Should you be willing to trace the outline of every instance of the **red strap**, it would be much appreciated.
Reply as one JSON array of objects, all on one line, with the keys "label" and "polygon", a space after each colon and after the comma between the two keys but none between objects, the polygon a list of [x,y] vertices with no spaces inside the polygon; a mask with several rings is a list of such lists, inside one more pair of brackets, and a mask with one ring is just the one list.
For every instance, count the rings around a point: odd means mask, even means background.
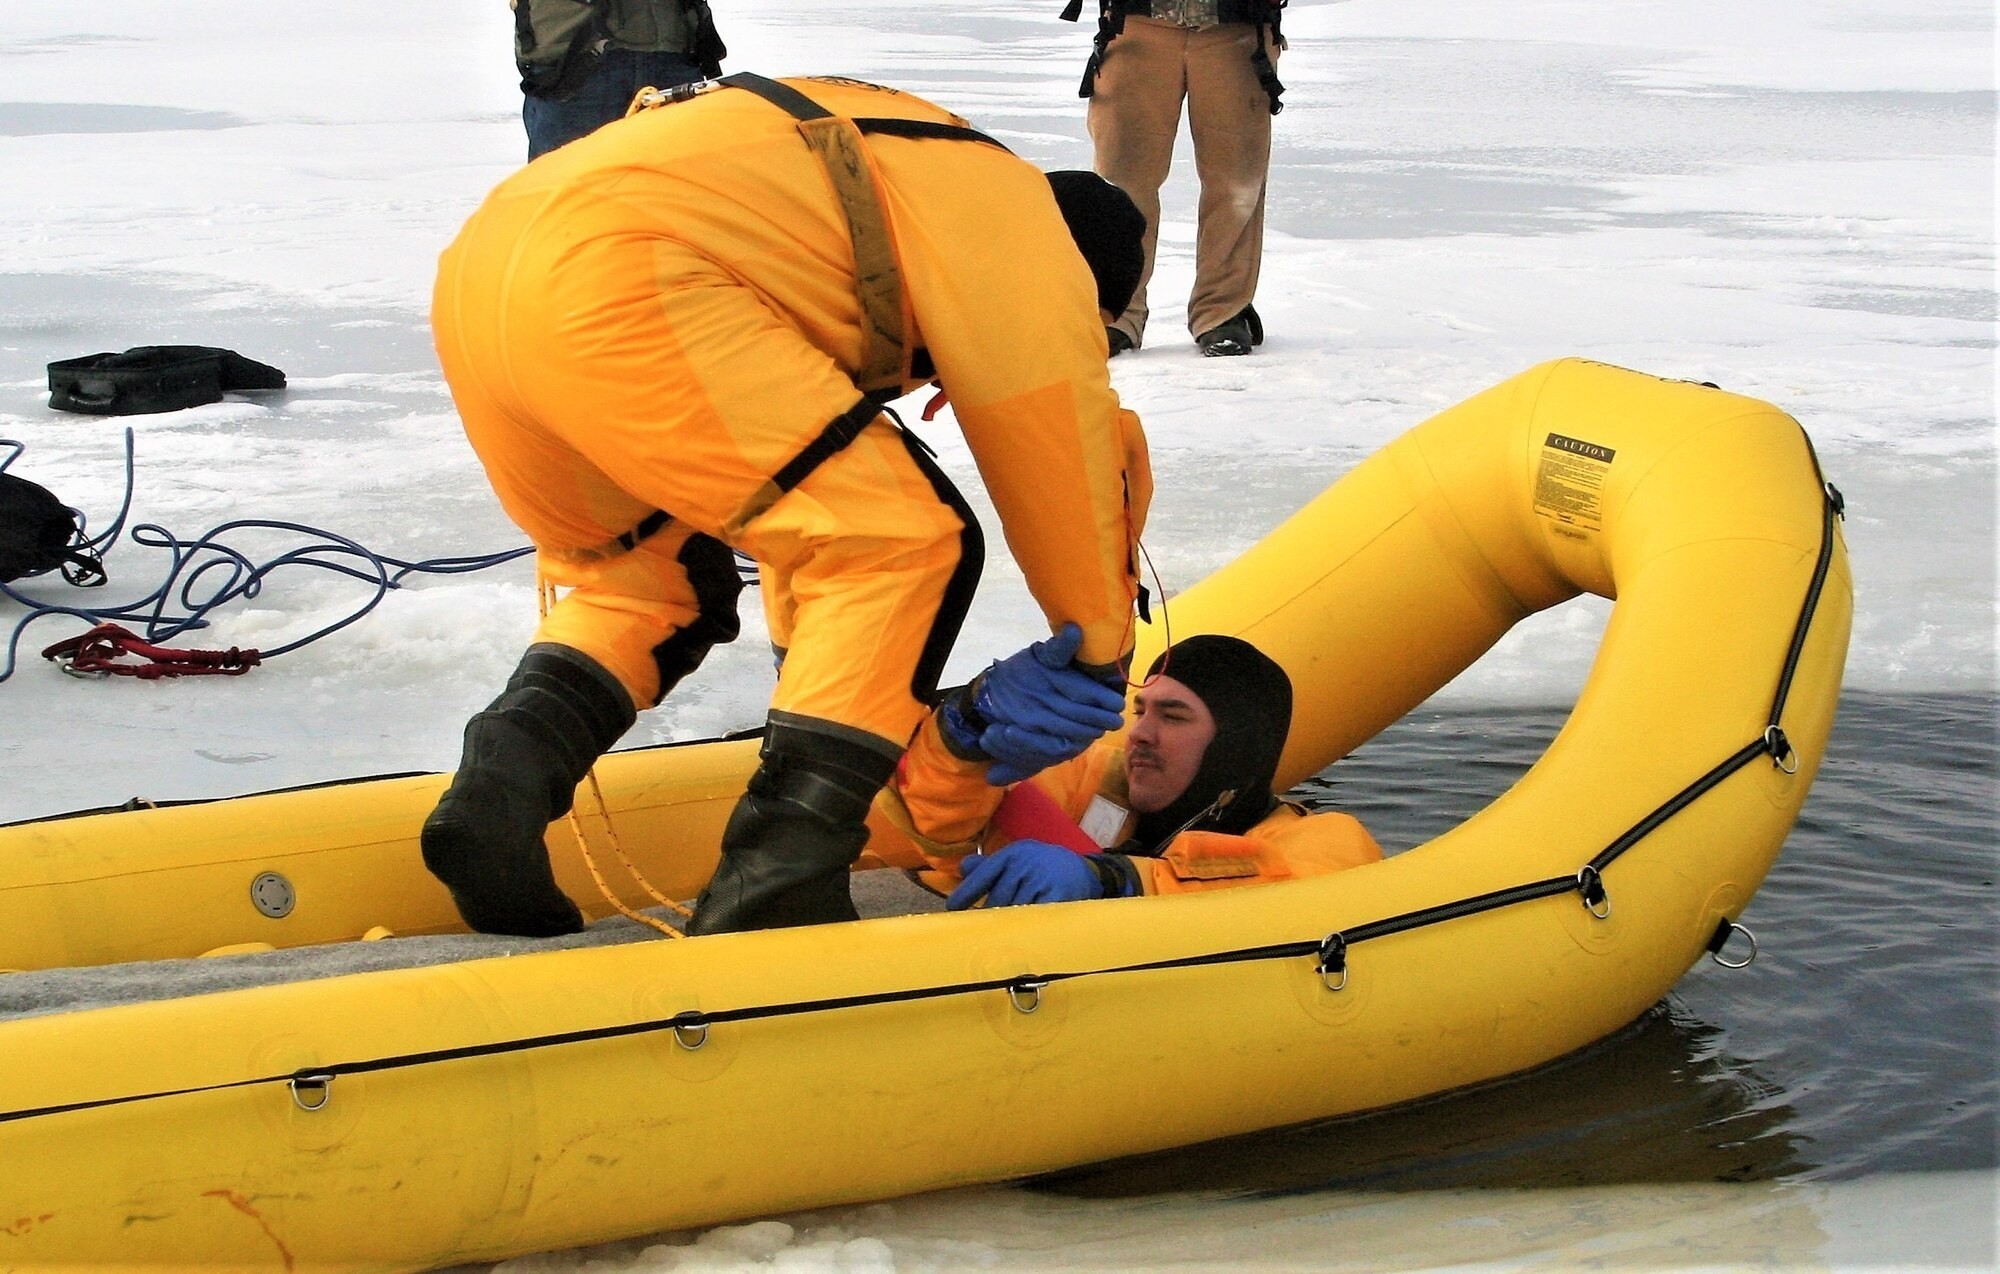
[{"label": "red strap", "polygon": [[[175,650],[148,643],[117,624],[103,623],[80,635],[57,643],[41,651],[43,657],[59,663],[64,671],[73,675],[121,675],[150,680],[183,675],[241,675],[261,662],[261,652],[233,647],[226,650]],[[124,665],[115,661],[128,654],[150,662]]]},{"label": "red strap", "polygon": [[927,422],[933,420],[938,412],[948,403],[947,393],[943,388],[939,388],[923,409],[920,418]]}]

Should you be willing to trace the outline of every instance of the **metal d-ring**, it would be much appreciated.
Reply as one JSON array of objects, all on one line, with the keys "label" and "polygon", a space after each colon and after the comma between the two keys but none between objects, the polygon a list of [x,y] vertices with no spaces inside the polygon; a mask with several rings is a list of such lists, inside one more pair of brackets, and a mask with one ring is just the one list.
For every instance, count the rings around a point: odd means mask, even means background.
[{"label": "metal d-ring", "polygon": [[1788,775],[1797,773],[1799,765],[1798,754],[1792,746],[1782,728],[1774,724],[1768,727],[1763,737],[1764,745],[1771,755],[1775,766]]},{"label": "metal d-ring", "polygon": [[332,1072],[300,1072],[290,1077],[288,1087],[295,1105],[304,1112],[316,1112],[324,1108],[330,1099],[331,1086],[335,1078]]},{"label": "metal d-ring", "polygon": [[[1729,969],[1743,969],[1754,963],[1759,951],[1758,943],[1753,933],[1745,927],[1733,921],[1724,920],[1726,928],[1720,941],[1713,946],[1710,952],[1711,958],[1716,964]],[[1748,955],[1740,961],[1725,960],[1722,953],[1731,938],[1738,933],[1742,934],[1750,943]]]},{"label": "metal d-ring", "polygon": [[1348,973],[1346,962],[1347,942],[1343,934],[1336,932],[1328,935],[1320,944],[1319,958],[1316,968],[1327,990],[1331,992],[1341,992],[1347,984]]},{"label": "metal d-ring", "polygon": [[685,1050],[693,1051],[703,1046],[708,1038],[709,1023],[703,1015],[695,1011],[685,1011],[672,1018],[671,1027],[676,1043]]},{"label": "metal d-ring", "polygon": [[1042,990],[1048,985],[1048,980],[1030,976],[1017,979],[1008,984],[1007,991],[1011,1003],[1015,1010],[1024,1014],[1034,1013],[1040,1007]]},{"label": "metal d-ring", "polygon": [[1578,891],[1585,906],[1592,916],[1599,920],[1608,919],[1611,909],[1607,892],[1603,884],[1601,874],[1595,866],[1587,864],[1578,870],[1576,878]]}]

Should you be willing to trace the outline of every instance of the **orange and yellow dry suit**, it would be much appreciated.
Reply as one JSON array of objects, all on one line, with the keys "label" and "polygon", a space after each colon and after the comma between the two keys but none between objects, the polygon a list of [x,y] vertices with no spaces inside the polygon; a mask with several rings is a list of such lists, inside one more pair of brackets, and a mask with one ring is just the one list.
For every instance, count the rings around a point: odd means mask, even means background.
[{"label": "orange and yellow dry suit", "polygon": [[1140,424],[1111,391],[1093,280],[1039,171],[941,109],[908,94],[845,80],[785,81],[831,116],[806,123],[757,92],[721,87],[642,111],[535,161],[493,190],[442,257],[433,308],[439,356],[468,435],[506,512],[533,538],[544,577],[567,589],[534,638],[579,649],[611,671],[640,707],[655,703],[718,642],[734,638],[736,579],[727,545],[758,561],[771,637],[783,656],[772,716],[833,723],[899,750],[922,716],[976,581],[982,550],[973,516],[926,453],[875,405],[935,377],[945,388],[1031,592],[1054,625],[1074,620],[1085,632],[1079,662],[1109,666],[1129,653],[1137,537],[1151,493]]},{"label": "orange and yellow dry suit", "polygon": [[[872,853],[884,865],[924,869],[925,882],[944,892],[957,884],[960,860],[969,852],[994,852],[1013,838],[996,817],[1011,792],[985,783],[985,763],[962,760],[944,744],[934,715],[918,732],[887,787],[876,799]],[[1130,860],[1144,894],[1175,894],[1326,874],[1382,860],[1382,850],[1360,821],[1336,810],[1310,813],[1288,802],[1279,802],[1269,815],[1242,835],[1211,831],[1182,831],[1154,855],[1132,852]],[[1101,848],[1122,847],[1137,818],[1129,811],[1122,740],[1107,737],[1074,759],[1045,769],[1028,781]]]}]

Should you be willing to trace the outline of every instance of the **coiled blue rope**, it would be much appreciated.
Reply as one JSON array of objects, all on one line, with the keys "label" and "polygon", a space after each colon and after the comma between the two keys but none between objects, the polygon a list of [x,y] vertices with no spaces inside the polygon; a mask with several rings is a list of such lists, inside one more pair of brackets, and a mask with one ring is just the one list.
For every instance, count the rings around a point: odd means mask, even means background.
[{"label": "coiled blue rope", "polygon": [[[377,554],[349,537],[295,522],[264,519],[237,519],[222,524],[193,540],[184,540],[154,523],[134,524],[128,537],[136,544],[166,550],[170,559],[167,574],[158,586],[138,599],[105,607],[63,605],[32,598],[1,582],[0,593],[28,609],[11,630],[0,665],[0,682],[9,679],[16,668],[18,647],[27,627],[49,616],[69,616],[90,624],[113,623],[139,626],[146,641],[159,643],[207,626],[209,613],[231,601],[257,597],[270,574],[285,567],[302,566],[336,573],[367,584],[372,592],[352,613],[292,641],[260,652],[264,660],[288,653],[359,621],[412,574],[467,574],[532,554],[529,545],[491,554],[409,561]],[[125,429],[125,492],[118,514],[106,531],[94,537],[85,534],[85,515],[77,510],[82,546],[102,557],[125,529],[134,491],[134,435]],[[315,541],[260,562],[223,542],[222,537],[243,530],[287,532]],[[0,445],[13,448],[0,465],[2,471],[26,449],[23,443],[0,438]]]}]

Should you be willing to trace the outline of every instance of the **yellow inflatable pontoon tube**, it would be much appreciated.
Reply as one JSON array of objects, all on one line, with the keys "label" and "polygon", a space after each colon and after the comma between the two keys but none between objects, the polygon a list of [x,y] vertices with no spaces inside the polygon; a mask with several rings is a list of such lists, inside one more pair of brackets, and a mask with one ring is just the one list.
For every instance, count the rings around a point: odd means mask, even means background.
[{"label": "yellow inflatable pontoon tube", "polygon": [[[1284,780],[1312,773],[1428,697],[1525,615],[1586,590],[1616,599],[1602,649],[1573,715],[1538,765],[1494,804],[1434,842],[1339,876],[1193,895],[1014,908],[510,956],[0,1022],[0,1162],[8,1165],[0,1269],[77,1264],[346,1271],[420,1269],[1021,1175],[1391,1105],[1520,1072],[1606,1037],[1643,1013],[1734,928],[1794,822],[1831,730],[1852,610],[1834,497],[1798,424],[1768,403],[1573,359],[1537,368],[1428,421],[1371,458],[1238,561],[1172,603],[1176,631],[1240,632],[1282,660],[1300,692]],[[34,835],[59,909],[18,876],[5,895],[59,960],[74,931],[126,924],[125,898],[90,907],[158,863],[157,885],[213,856],[240,872],[310,842],[309,882],[361,863],[339,906],[422,891],[414,840],[424,795],[360,784],[310,793],[326,825],[307,824],[293,795],[4,828],[3,863]],[[661,837],[652,860],[708,856],[744,744],[633,752],[609,799]],[[323,932],[377,922],[381,911],[327,920]],[[254,914],[196,939],[255,932]],[[68,852],[88,862],[66,876],[49,865]]]}]

